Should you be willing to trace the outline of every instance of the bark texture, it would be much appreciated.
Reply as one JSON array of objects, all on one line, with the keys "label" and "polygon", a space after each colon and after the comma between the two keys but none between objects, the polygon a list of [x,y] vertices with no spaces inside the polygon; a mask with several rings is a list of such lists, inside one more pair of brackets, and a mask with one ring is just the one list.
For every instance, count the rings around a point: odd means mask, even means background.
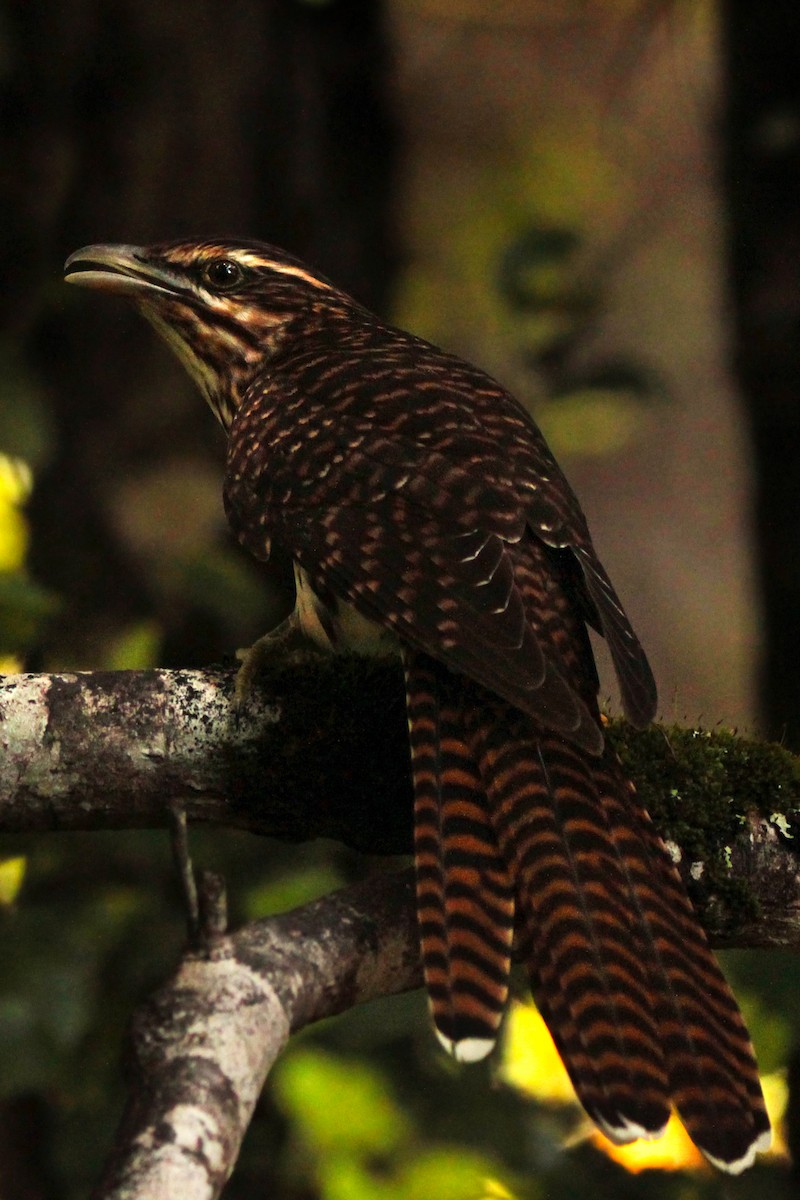
[{"label": "bark texture", "polygon": [[95,1192],[96,1200],[146,1200],[180,1194],[186,1200],[210,1200],[218,1195],[236,1163],[239,1147],[266,1076],[293,1031],[371,999],[421,984],[414,913],[412,872],[376,877],[284,915],[252,923],[232,936],[209,933],[202,948],[188,954],[171,980],[142,1006],[135,1019],[130,1056],[130,1099],[104,1177]]},{"label": "bark texture", "polygon": [[[13,831],[154,827],[171,825],[176,803],[188,820],[224,824],[295,842],[328,836],[372,855],[411,852],[411,789],[401,672],[396,662],[353,657],[330,659],[311,656],[274,665],[241,708],[233,704],[235,671],[228,669],[7,676],[0,681],[0,830]],[[719,944],[800,946],[800,762],[782,747],[750,741],[723,730],[712,732],[657,726],[638,733],[621,721],[608,729],[642,800],[673,849],[694,900]]]}]

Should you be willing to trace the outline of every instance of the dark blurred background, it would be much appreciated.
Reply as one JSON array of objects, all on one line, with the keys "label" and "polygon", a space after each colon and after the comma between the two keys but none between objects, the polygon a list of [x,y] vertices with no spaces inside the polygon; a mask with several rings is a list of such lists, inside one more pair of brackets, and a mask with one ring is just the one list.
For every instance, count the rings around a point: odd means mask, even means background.
[{"label": "dark blurred background", "polygon": [[[800,499],[799,313],[800,9],[784,1],[758,6],[741,0],[260,0],[71,0],[0,0],[0,368],[0,653],[5,671],[206,665],[253,641],[292,603],[287,563],[258,567],[234,547],[220,505],[223,436],[177,364],[128,305],[62,286],[61,265],[70,251],[95,240],[141,243],[182,235],[247,234],[294,250],[376,310],[489,368],[530,405],[585,505],[599,548],[654,662],[665,720],[735,724],[800,745]],[[579,1196],[752,1197],[795,1193],[784,1149],[734,1185],[703,1172],[680,1141],[667,1159],[617,1165],[586,1136],[559,1083],[528,1062],[515,1034],[534,1018],[520,1009],[502,1069],[461,1073],[437,1056],[419,997],[382,1003],[301,1040],[266,1093],[227,1196],[287,1198]],[[120,1042],[135,999],[169,969],[182,940],[182,916],[163,835],[143,834],[0,840],[0,1194],[4,1200],[83,1196],[98,1170],[120,1108]],[[196,857],[228,873],[237,920],[296,904],[363,869],[338,846],[277,847],[249,837],[196,833]],[[786,1106],[786,1069],[800,1026],[797,967],[788,956],[731,955],[728,962],[751,1021],[777,1113]]]}]

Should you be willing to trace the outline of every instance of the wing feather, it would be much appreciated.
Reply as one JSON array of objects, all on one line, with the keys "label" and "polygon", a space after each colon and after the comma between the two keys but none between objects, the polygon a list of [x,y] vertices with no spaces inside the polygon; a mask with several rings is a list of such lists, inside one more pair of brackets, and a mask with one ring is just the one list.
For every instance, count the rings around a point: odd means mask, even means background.
[{"label": "wing feather", "polygon": [[[593,704],[597,681],[590,655],[578,680],[563,655],[565,641],[554,624],[537,624],[519,586],[521,565],[527,564],[526,588],[547,611],[555,572],[560,590],[568,582],[577,611],[594,615],[609,640],[628,713],[641,724],[654,704],[654,689],[646,660],[592,547],[581,511],[537,429],[504,391],[476,371],[465,381],[470,399],[452,391],[467,368],[444,355],[438,359],[451,373],[447,389],[441,385],[428,355],[424,372],[406,362],[406,373],[417,374],[418,406],[397,388],[404,364],[392,365],[393,389],[382,396],[362,387],[365,375],[332,414],[329,406],[303,398],[295,363],[291,385],[274,372],[241,407],[232,428],[225,501],[233,524],[251,550],[261,552],[266,531],[285,546],[312,579],[366,616],[395,630],[402,639],[470,677],[595,754],[603,747]],[[582,571],[564,572],[558,558],[572,551]],[[431,405],[441,406],[440,426],[431,421]]]}]

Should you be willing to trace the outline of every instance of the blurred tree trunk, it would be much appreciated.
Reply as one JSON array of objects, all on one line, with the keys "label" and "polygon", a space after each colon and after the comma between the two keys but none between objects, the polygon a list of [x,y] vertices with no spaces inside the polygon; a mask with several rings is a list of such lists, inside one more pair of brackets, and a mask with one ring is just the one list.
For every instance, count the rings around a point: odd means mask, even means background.
[{"label": "blurred tree trunk", "polygon": [[789,0],[757,6],[745,0],[727,0],[722,9],[727,77],[727,117],[725,131],[725,163],[730,222],[730,252],[735,324],[735,363],[752,430],[756,480],[756,540],[765,618],[761,694],[763,719],[768,736],[785,739],[796,750],[800,744],[800,414],[800,98],[800,8]]},{"label": "blurred tree trunk", "polygon": [[[232,637],[178,596],[177,609],[152,594],[159,563],[145,571],[112,517],[116,485],[164,459],[167,482],[172,459],[206,458],[204,481],[217,476],[222,440],[190,385],[138,317],[114,304],[79,303],[58,285],[65,254],[90,241],[147,242],[183,235],[237,234],[285,245],[328,273],[370,305],[382,309],[393,272],[390,214],[394,137],[386,96],[388,57],[381,5],[362,0],[317,4],[291,0],[165,4],[158,0],[77,0],[73,3],[0,0],[5,65],[0,90],[0,147],[5,167],[0,249],[3,315],[26,359],[25,370],[41,382],[53,425],[49,459],[34,491],[32,566],[38,579],[61,596],[64,606],[39,659],[95,667],[115,629],[153,614],[166,631],[170,662],[208,662]],[[167,533],[181,524],[180,516],[166,511],[158,514]]]}]

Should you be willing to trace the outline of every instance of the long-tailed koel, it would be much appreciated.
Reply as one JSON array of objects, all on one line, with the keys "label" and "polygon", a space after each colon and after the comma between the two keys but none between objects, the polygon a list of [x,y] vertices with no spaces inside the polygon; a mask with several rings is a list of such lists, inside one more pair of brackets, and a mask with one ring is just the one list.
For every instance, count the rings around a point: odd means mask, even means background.
[{"label": "long-tailed koel", "polygon": [[293,557],[297,586],[296,624],[325,647],[368,650],[393,646],[404,656],[415,800],[415,845],[421,949],[432,1016],[439,1039],[458,1060],[476,1060],[491,1051],[506,1004],[514,927],[535,998],[587,1113],[617,1142],[660,1136],[674,1104],[694,1141],[716,1166],[738,1173],[769,1143],[769,1125],[748,1033],[671,860],[613,754],[605,747],[597,703],[598,681],[586,627],[602,632],[611,650],[626,716],[639,727],[655,714],[656,690],[647,660],[593,546],[582,511],[535,424],[513,397],[483,371],[383,322],[295,257],[268,245],[238,241],[181,241],[148,247],[90,246],[73,254],[65,267],[68,281],[130,296],[182,359],[229,436],[224,498],[231,527],[241,543],[262,560],[278,544]]}]

